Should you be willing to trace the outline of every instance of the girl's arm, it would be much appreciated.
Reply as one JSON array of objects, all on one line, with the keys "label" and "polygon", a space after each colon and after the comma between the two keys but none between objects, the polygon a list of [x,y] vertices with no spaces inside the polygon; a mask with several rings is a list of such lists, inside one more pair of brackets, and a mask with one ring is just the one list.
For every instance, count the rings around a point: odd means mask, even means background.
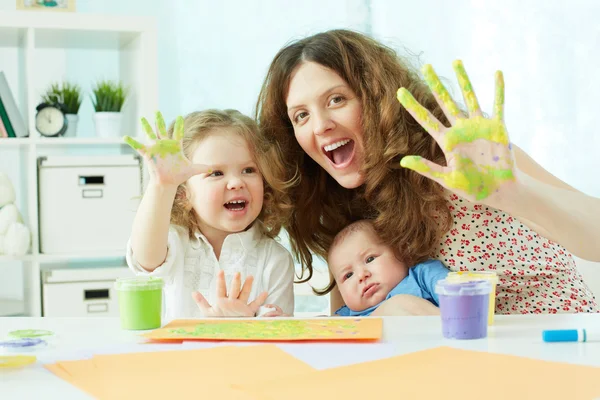
[{"label": "girl's arm", "polygon": [[523,151],[515,147],[515,155],[517,166],[520,172],[518,191],[514,194],[513,199],[504,211],[518,217],[521,221],[540,234],[561,245],[578,257],[592,261],[600,261],[600,247],[596,246],[600,239],[600,199],[590,196],[578,191],[555,177],[534,161]]},{"label": "girl's arm", "polygon": [[151,180],[145,192],[135,217],[132,230],[131,244],[133,253],[137,262],[146,270],[151,272],[163,263],[167,254],[167,245],[170,216],[177,188],[170,185],[161,185]]},{"label": "girl's arm", "polygon": [[150,273],[164,262],[167,254],[167,246],[170,215],[178,186],[184,183],[192,176],[210,171],[209,166],[198,164],[192,164],[182,152],[182,140],[184,136],[184,121],[182,117],[177,117],[171,136],[167,133],[164,120],[161,113],[157,112],[156,117],[157,133],[154,133],[147,120],[142,117],[142,125],[148,137],[153,143],[147,146],[140,143],[128,136],[123,137],[125,141],[144,158],[149,171],[150,181],[135,217],[132,231],[131,246],[135,261]]}]

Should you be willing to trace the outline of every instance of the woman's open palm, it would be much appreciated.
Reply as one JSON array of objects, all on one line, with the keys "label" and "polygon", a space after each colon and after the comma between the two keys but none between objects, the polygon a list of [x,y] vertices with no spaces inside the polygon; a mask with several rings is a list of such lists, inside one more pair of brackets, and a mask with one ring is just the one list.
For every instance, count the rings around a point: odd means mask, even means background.
[{"label": "woman's open palm", "polygon": [[152,129],[146,118],[142,118],[142,124],[148,137],[153,143],[148,146],[142,144],[128,136],[124,136],[124,141],[141,155],[145,159],[149,169],[149,173],[152,179],[159,184],[172,185],[177,186],[185,182],[192,176],[203,173],[210,172],[208,166],[201,164],[194,164],[190,162],[182,152],[182,141],[184,134],[184,122],[181,116],[177,117],[174,127],[172,138],[169,138],[161,112],[156,112],[156,134]]},{"label": "woman's open palm", "polygon": [[501,71],[496,72],[496,90],[493,116],[489,119],[483,116],[471,84],[461,61],[457,60],[453,65],[459,81],[468,110],[468,117],[460,110],[430,65],[426,65],[423,70],[426,81],[452,127],[446,127],[426,109],[418,103],[404,87],[398,90],[398,100],[407,110],[436,141],[444,153],[446,160],[446,166],[441,166],[419,156],[407,155],[401,161],[401,166],[412,170],[437,182],[449,190],[470,201],[476,201],[493,206],[498,204],[503,195],[516,181],[516,169],[512,149],[504,122],[504,81]]}]

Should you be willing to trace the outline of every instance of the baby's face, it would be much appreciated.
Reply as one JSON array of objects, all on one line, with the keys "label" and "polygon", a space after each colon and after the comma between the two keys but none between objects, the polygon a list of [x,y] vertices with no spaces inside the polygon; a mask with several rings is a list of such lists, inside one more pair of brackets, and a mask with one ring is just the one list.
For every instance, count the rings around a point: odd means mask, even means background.
[{"label": "baby's face", "polygon": [[328,257],[329,267],[346,305],[354,311],[362,311],[383,301],[389,292],[408,275],[408,268],[405,263],[397,259],[391,248],[380,243],[372,229],[366,228],[356,232],[352,232],[340,243],[333,248]]}]

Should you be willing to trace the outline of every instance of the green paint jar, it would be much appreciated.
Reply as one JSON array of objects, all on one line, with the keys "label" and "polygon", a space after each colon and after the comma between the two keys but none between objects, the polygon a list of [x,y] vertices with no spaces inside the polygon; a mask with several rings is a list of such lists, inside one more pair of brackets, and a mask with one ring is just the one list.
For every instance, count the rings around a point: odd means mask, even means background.
[{"label": "green paint jar", "polygon": [[119,279],[114,283],[118,294],[119,310],[122,329],[133,330],[144,330],[153,329],[161,327],[162,299],[162,289],[165,283],[161,278],[147,277],[129,278]]}]

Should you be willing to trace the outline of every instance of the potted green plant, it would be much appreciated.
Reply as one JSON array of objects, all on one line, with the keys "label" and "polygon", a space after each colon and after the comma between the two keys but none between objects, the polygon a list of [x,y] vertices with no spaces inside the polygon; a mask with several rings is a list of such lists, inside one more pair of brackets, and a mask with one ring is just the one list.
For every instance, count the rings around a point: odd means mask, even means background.
[{"label": "potted green plant", "polygon": [[121,82],[108,80],[99,80],[92,89],[92,101],[95,112],[93,116],[97,136],[102,137],[110,137],[121,136],[121,124],[122,116],[121,111],[127,96],[128,91]]},{"label": "potted green plant", "polygon": [[72,137],[76,136],[78,121],[78,114],[82,101],[82,91],[79,85],[67,81],[60,83],[52,83],[42,97],[42,101],[45,103],[53,104],[58,102],[63,104],[67,120],[68,120],[67,130],[63,136]]}]

